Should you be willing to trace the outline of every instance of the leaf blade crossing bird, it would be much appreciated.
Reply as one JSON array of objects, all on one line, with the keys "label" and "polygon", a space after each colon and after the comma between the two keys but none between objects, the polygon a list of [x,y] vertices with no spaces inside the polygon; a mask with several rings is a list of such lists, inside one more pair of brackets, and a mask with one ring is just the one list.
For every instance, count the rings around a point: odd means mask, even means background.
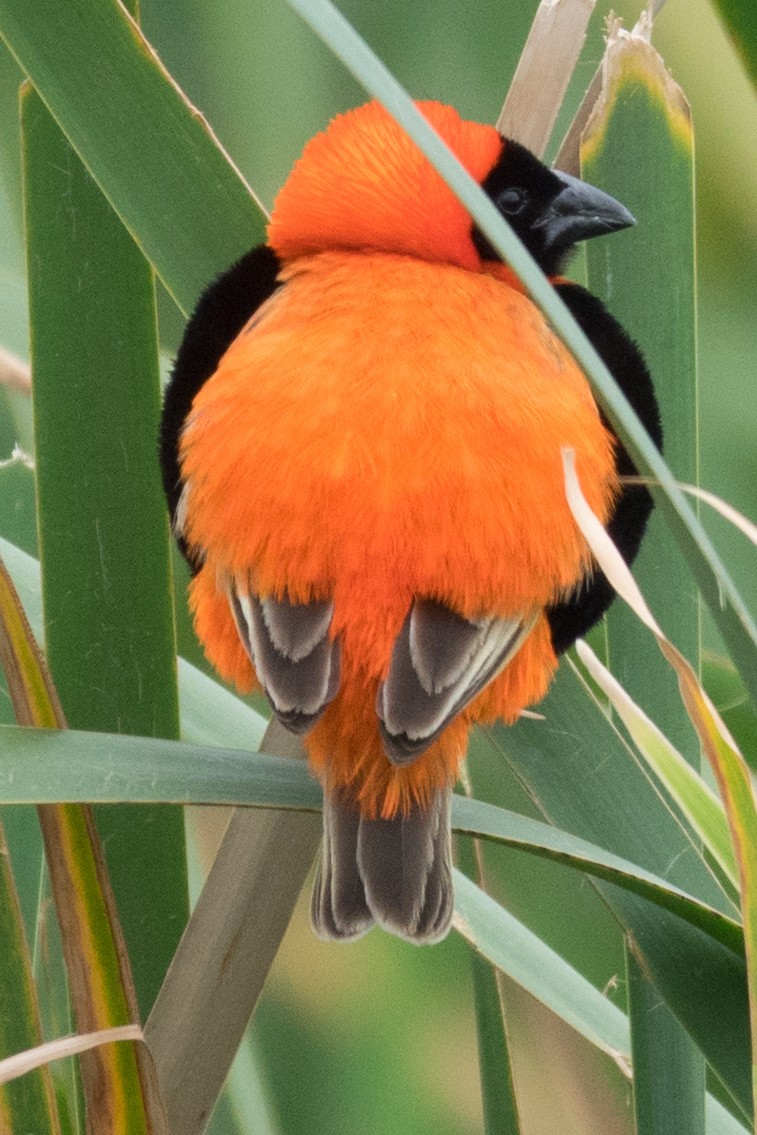
[{"label": "leaf blade crossing bird", "polygon": [[[509,723],[545,693],[560,653],[604,614],[613,593],[598,571],[565,503],[560,450],[572,446],[584,492],[629,563],[637,552],[652,503],[646,489],[619,483],[634,467],[596,406],[583,373],[430,163],[380,105],[373,102],[338,117],[308,144],[276,199],[266,245],[255,248],[208,288],[188,325],[165,400],[160,459],[174,530],[194,573],[190,598],[199,637],[218,672],[244,690],[261,687],[283,724],[304,736],[310,763],[324,787],[324,843],[312,901],[313,928],[324,938],[354,939],[375,924],[417,943],[443,938],[453,916],[449,801],[471,724],[502,718]],[[576,179],[550,170],[519,145],[437,103],[418,107],[516,230],[593,342],[658,444],[662,438],[652,383],[639,351],[596,297],[557,275],[576,242],[628,226],[634,219],[616,200]]]}]

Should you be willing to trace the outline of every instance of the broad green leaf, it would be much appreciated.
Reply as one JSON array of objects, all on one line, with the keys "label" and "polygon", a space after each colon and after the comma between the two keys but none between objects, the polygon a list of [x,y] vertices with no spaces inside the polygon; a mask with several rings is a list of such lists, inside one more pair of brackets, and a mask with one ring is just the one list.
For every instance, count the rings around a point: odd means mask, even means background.
[{"label": "broad green leaf", "polygon": [[202,745],[220,745],[254,751],[258,749],[268,723],[267,719],[221,685],[180,657],[178,667],[181,734],[187,741]]},{"label": "broad green leaf", "polygon": [[[107,675],[118,655],[112,642],[98,655],[92,630],[91,599],[100,592],[100,607],[117,611],[112,631],[128,605],[137,630],[145,582],[151,581],[150,558],[160,546],[149,534],[150,518],[158,516],[159,487],[150,494],[140,471],[139,450],[126,423],[156,421],[158,401],[157,368],[150,374],[133,352],[137,337],[155,352],[154,305],[150,273],[35,94],[28,90],[22,100],[27,249],[31,266],[30,310],[35,381],[35,431],[37,435],[37,480],[50,662],[62,681],[64,699],[74,720],[98,725],[98,707],[117,690]],[[82,1032],[132,1022],[137,1012],[129,969],[91,812],[75,805],[40,808],[40,819],[78,1027]],[[88,1053],[81,1062],[90,1125],[161,1131],[163,1121],[146,1052],[130,1045]],[[161,516],[165,590],[150,609],[152,642],[141,647],[133,633],[125,653],[125,672],[139,670],[146,683],[144,729],[167,728],[177,715],[171,683],[159,682],[160,661],[171,676],[172,625],[167,588],[167,537]],[[121,505],[116,478],[103,475],[109,467],[128,479],[132,490],[146,499],[126,507],[126,515],[141,507],[142,525],[127,548],[113,547],[108,534],[124,519],[111,510]],[[161,961],[161,936],[145,950],[143,932],[135,956],[149,959],[140,976]],[[147,570],[129,592],[122,592],[119,576],[128,562]],[[104,359],[116,379],[120,363],[131,386],[109,390],[102,381]],[[161,897],[160,924],[177,934],[164,915],[181,891],[175,888]],[[119,421],[117,410],[127,403],[132,416]],[[148,978],[143,979],[143,993],[149,998]],[[117,279],[118,292],[106,284]]]},{"label": "broad green leaf", "polygon": [[633,1095],[636,1135],[668,1135],[673,1129],[689,1133],[705,1129],[705,1094],[699,1053],[649,981],[631,952],[627,950],[626,975],[629,984],[628,1001],[633,1069]]},{"label": "broad green leaf", "polygon": [[707,904],[696,901],[673,885],[638,866],[567,832],[481,801],[455,796],[453,806],[453,827],[458,831],[497,840],[508,845],[576,868],[595,878],[605,880],[661,906],[715,938],[738,956],[743,956],[743,941],[738,923]]},{"label": "broad green leaf", "polygon": [[689,822],[720,869],[724,878],[735,888],[738,884],[738,872],[726,817],[720,802],[702,778],[672,745],[657,726],[630,697],[620,684],[585,643],[577,643],[577,654],[592,678],[608,697],[641,754],[664,785]]},{"label": "broad green leaf", "polygon": [[474,1002],[477,1024],[479,1072],[484,1114],[484,1130],[487,1135],[519,1135],[522,1129],[519,1119],[516,1092],[504,1019],[504,1005],[496,972],[490,962],[479,953],[471,951],[471,960]]},{"label": "broad green leaf", "polygon": [[89,170],[183,311],[189,311],[208,282],[261,238],[262,210],[199,114],[184,97],[123,7],[116,3],[86,0],[73,6],[56,0],[1,0],[0,33]]},{"label": "broad green leaf", "polygon": [[[144,738],[66,731],[55,734],[48,731],[0,727],[0,802],[7,803],[39,803],[51,800],[80,801],[112,801],[220,804],[315,811],[321,808],[321,788],[308,772],[304,762],[276,756]],[[740,955],[743,951],[740,927],[731,917],[667,880],[572,834],[484,802],[455,796],[453,802],[453,825],[456,831],[497,841],[567,865],[613,883],[672,912]]]},{"label": "broad green leaf", "polygon": [[[495,967],[480,953],[473,948],[470,953],[471,961],[474,1005],[477,1030],[479,1075],[481,1087],[485,1135],[520,1135],[521,1127],[519,1116],[515,1080],[511,1060],[506,1028],[506,1007]],[[484,887],[482,858],[477,840],[457,840],[457,860],[459,870],[480,887]],[[466,800],[470,790],[466,781]]]},{"label": "broad green leaf", "polygon": [[456,906],[454,926],[480,953],[574,1028],[594,1045],[611,1056],[623,1068],[628,1072],[629,1033],[625,1015],[547,945],[460,872],[455,870]]},{"label": "broad green leaf", "polygon": [[539,706],[545,720],[522,719],[513,727],[496,726],[488,733],[542,813],[552,813],[558,801],[562,806],[549,819],[564,830],[620,856],[682,888],[708,904],[730,915],[733,909],[691,837],[665,803],[639,761],[569,658],[564,661],[545,701]]},{"label": "broad green leaf", "polygon": [[[539,939],[457,870],[455,880],[457,897],[455,926],[485,957],[535,996],[597,1047],[611,1056],[625,1074],[630,1077],[630,1037],[627,1019],[623,1013]],[[715,1100],[708,1095],[706,1109],[708,1135],[741,1135],[746,1129]]]},{"label": "broad green leaf", "polygon": [[[696,318],[694,239],[694,163],[693,136],[688,103],[647,38],[613,29],[604,57],[602,90],[580,141],[581,176],[622,200],[637,220],[636,226],[607,240],[586,243],[587,289],[599,296],[642,350],[654,381],[663,425],[665,460],[680,481],[698,481]],[[621,684],[679,749],[695,763],[700,759],[692,727],[677,695],[676,679],[662,663],[654,642],[623,604],[615,604],[608,616],[610,665]],[[667,632],[689,658],[699,657],[699,603],[695,581],[672,542],[660,512],[654,513],[633,571],[643,590],[664,613]]]},{"label": "broad green leaf", "polygon": [[[634,757],[589,690],[571,667],[563,665],[542,708],[545,721],[522,720],[513,728],[495,727],[491,735],[545,818],[660,875],[717,908],[727,911],[729,904],[693,843],[641,770]],[[751,1075],[748,1058],[749,1018],[744,964],[733,953],[678,917],[606,882],[597,881],[598,890],[630,936],[645,968],[668,1005],[694,1038],[745,1114],[750,1112]]]},{"label": "broad green leaf", "polygon": [[[757,1038],[757,805],[749,769],[685,657],[668,641],[651,613],[628,568],[580,491],[572,455],[565,453],[566,491],[572,512],[594,556],[613,587],[655,637],[661,651],[678,678],[681,697],[715,775],[727,813],[739,869],[747,964],[746,980],[749,1008],[746,1021],[740,1004],[742,979],[736,973],[724,989],[725,968],[712,958],[712,976],[705,984],[708,992],[717,987],[738,1013],[728,1033],[728,1046],[710,1060],[714,1070],[727,1083],[745,1114],[755,1114],[754,1088],[757,1082],[752,1064],[751,1085],[747,1087],[744,1064]],[[717,1018],[707,1020],[713,1013],[702,1014],[703,1002],[687,995],[685,976],[682,988],[669,985],[669,957],[659,955],[651,961],[638,941],[638,927],[630,945],[643,955],[643,963],[674,1012],[684,1011],[689,1029],[707,1053],[702,1041],[721,1047],[725,1038],[720,1027],[726,1002],[722,1001]],[[751,1026],[752,1046],[745,1033]]]},{"label": "broad green leaf", "polygon": [[750,1032],[747,975],[744,963],[690,925],[652,907],[646,902],[606,884],[600,884],[611,907],[629,930],[628,942],[645,976],[706,1058],[709,1066],[727,1090],[739,1115],[752,1122],[751,1073],[749,1064]]},{"label": "broad green leaf", "polygon": [[[167,523],[155,452],[160,403],[153,278],[148,266],[37,95],[28,88],[22,99],[26,215],[29,270],[38,507],[47,655],[68,720],[76,727],[175,736],[179,735]],[[182,816],[173,810],[103,813],[99,819],[143,1013],[149,1011],[188,916]]]},{"label": "broad green leaf", "polygon": [[0,726],[0,799],[4,802],[42,803],[53,801],[108,803],[120,800],[126,803],[217,804],[249,804],[262,807],[320,810],[322,797],[319,785],[308,773],[305,762],[262,753],[200,746],[158,739],[73,731],[55,732]]}]

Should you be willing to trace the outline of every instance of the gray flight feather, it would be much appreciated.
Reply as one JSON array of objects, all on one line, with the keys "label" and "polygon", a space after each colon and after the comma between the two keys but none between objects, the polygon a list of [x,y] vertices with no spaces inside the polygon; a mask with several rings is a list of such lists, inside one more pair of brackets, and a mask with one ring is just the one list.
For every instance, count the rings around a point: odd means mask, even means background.
[{"label": "gray flight feather", "polygon": [[260,604],[264,621],[272,643],[276,650],[286,658],[298,662],[312,652],[328,635],[334,611],[332,602],[324,600],[318,601],[311,601],[305,604],[292,604],[287,599],[277,600],[269,598]]},{"label": "gray flight feather", "polygon": [[311,912],[314,930],[321,938],[345,940],[356,938],[369,929],[374,921],[388,931],[417,944],[428,944],[442,939],[450,928],[454,901],[451,860],[450,792],[440,789],[427,808],[414,808],[406,815],[387,820],[362,818],[356,808],[336,792],[327,793],[324,805],[324,844],[313,893]]},{"label": "gray flight feather", "polygon": [[414,603],[409,616],[408,635],[409,652],[412,665],[425,692],[431,695],[439,694],[461,679],[478,649],[486,632],[487,621],[469,621],[442,604],[432,600],[422,600]]},{"label": "gray flight feather", "polygon": [[425,751],[451,721],[508,663],[532,629],[537,615],[468,620],[436,600],[415,599],[394,646],[387,678],[378,688],[376,706],[382,739],[387,756],[396,765],[408,764]]},{"label": "gray flight feather", "polygon": [[290,731],[303,733],[313,725],[338,692],[340,675],[340,651],[338,642],[330,640],[329,633],[334,605],[329,601],[320,600],[302,604],[291,603],[288,598],[260,600],[256,595],[246,595],[230,587],[229,600],[241,640],[254,665],[258,677],[277,717]]}]

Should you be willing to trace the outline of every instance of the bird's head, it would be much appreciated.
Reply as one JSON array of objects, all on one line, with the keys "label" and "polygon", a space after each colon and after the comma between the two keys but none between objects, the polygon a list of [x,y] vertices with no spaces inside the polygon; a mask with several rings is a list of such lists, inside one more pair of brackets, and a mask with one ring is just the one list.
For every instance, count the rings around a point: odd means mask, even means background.
[{"label": "bird's head", "polygon": [[[411,139],[378,102],[372,102],[336,117],[327,129],[310,140],[277,197],[268,231],[269,243],[283,260],[331,249],[349,249],[403,254],[479,270],[482,262],[499,258],[485,237],[475,228],[467,211]],[[482,187],[547,274],[558,272],[578,241],[633,225],[634,220],[627,209],[609,195],[571,176],[548,168],[520,144],[501,137],[494,127],[463,120],[454,109],[436,102],[419,102],[417,107],[469,172]]]}]

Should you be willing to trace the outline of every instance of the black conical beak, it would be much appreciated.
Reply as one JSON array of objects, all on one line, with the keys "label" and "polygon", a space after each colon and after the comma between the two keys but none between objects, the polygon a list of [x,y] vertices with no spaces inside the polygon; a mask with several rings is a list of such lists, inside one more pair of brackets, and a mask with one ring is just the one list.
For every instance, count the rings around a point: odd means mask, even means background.
[{"label": "black conical beak", "polygon": [[564,186],[534,227],[542,230],[546,248],[555,250],[569,247],[577,242],[625,228],[636,224],[635,219],[628,209],[610,195],[579,179],[558,170],[553,170]]}]

